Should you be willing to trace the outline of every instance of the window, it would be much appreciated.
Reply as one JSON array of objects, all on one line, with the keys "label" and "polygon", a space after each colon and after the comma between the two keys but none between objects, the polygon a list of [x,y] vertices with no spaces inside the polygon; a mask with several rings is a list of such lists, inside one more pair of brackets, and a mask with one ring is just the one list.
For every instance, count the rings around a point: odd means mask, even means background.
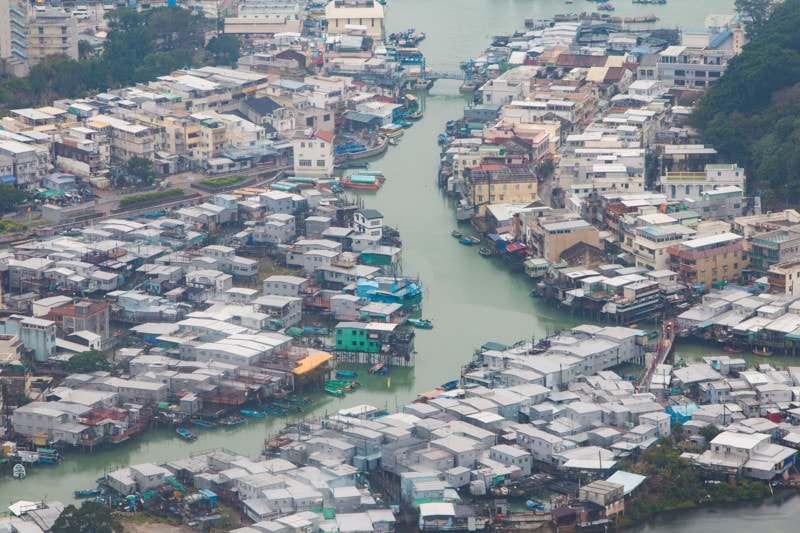
[{"label": "window", "polygon": [[325,160],[321,159],[319,160],[317,160],[316,165],[318,167],[326,167]]},{"label": "window", "polygon": [[299,159],[298,165],[301,167],[311,167],[312,165],[312,160],[302,159],[300,161]]}]

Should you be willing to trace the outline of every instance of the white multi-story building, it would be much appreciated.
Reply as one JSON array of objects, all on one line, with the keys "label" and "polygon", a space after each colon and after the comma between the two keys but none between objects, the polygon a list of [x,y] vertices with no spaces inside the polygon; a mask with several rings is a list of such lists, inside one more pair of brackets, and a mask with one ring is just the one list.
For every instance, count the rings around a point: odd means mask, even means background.
[{"label": "white multi-story building", "polygon": [[705,172],[668,172],[659,178],[659,185],[661,190],[671,200],[682,200],[686,198],[696,198],[709,191],[719,187],[728,186],[734,186],[744,190],[746,177],[744,169],[736,164],[710,164],[705,167]]},{"label": "white multi-story building", "polygon": [[29,36],[29,3],[25,0],[0,0],[0,50],[0,61],[4,63],[4,67],[12,74],[16,76],[23,76],[27,74],[29,66],[28,61],[30,55],[28,42]]},{"label": "white multi-story building", "polygon": [[333,148],[334,135],[328,131],[306,129],[295,133],[292,140],[294,155],[294,173],[299,176],[332,176],[334,163]]}]

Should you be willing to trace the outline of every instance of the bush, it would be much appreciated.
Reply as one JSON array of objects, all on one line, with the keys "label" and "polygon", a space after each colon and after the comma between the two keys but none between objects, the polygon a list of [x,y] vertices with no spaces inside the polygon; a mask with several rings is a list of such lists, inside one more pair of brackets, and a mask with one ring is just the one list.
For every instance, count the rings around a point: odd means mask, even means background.
[{"label": "bush", "polygon": [[203,186],[210,188],[217,189],[229,187],[247,181],[250,177],[243,175],[232,175],[234,176],[229,176],[205,179],[200,182]]},{"label": "bush", "polygon": [[119,202],[119,207],[122,208],[134,207],[134,206],[152,203],[183,196],[184,192],[180,189],[165,189],[165,190],[148,193],[127,196],[122,198]]}]

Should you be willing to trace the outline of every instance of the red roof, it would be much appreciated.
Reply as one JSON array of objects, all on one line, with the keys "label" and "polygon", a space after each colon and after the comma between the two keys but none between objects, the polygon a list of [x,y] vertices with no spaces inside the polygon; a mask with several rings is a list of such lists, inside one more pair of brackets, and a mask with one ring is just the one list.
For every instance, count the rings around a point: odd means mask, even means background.
[{"label": "red roof", "polygon": [[333,133],[323,130],[320,129],[316,130],[314,135],[319,139],[320,139],[327,142],[332,142],[335,136]]}]

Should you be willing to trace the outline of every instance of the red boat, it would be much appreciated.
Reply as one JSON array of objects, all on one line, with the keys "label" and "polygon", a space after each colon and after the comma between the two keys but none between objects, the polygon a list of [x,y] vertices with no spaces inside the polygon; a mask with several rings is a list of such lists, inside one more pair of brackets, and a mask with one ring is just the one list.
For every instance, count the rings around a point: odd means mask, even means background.
[{"label": "red boat", "polygon": [[754,348],[752,349],[752,353],[759,356],[767,357],[772,355],[773,351],[768,349],[767,347],[764,347],[760,348]]},{"label": "red boat", "polygon": [[743,352],[743,348],[741,347],[729,346],[727,345],[723,347],[723,350],[728,353],[735,354],[739,354]]},{"label": "red boat", "polygon": [[345,188],[356,189],[376,190],[380,188],[381,182],[376,179],[360,181],[358,179],[354,180],[348,177],[343,177],[338,184]]}]

